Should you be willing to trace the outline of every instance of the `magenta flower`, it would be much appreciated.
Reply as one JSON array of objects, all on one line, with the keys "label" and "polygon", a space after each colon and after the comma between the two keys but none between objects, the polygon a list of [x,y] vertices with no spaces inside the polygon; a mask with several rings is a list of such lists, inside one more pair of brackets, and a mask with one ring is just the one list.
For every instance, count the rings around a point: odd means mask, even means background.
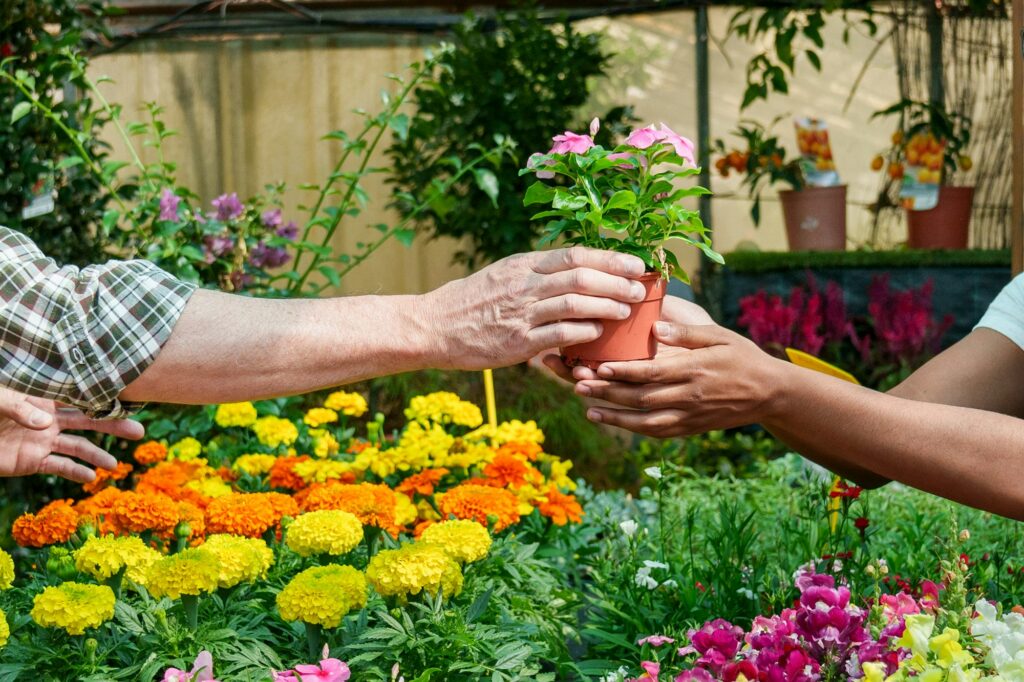
[{"label": "magenta flower", "polygon": [[293,221],[289,221],[288,223],[277,228],[276,231],[277,236],[281,237],[288,240],[293,241],[298,238],[299,230],[298,225]]},{"label": "magenta flower", "polygon": [[588,135],[581,135],[570,131],[566,131],[561,135],[556,135],[553,139],[554,145],[548,154],[566,154],[570,153],[583,154],[595,146],[592,138]]},{"label": "magenta flower", "polygon": [[197,657],[190,672],[185,671],[175,668],[171,668],[164,672],[163,682],[217,682],[213,674],[213,662],[212,655],[207,651],[202,651]]},{"label": "magenta flower", "polygon": [[224,222],[241,217],[244,212],[244,206],[235,192],[230,194],[224,194],[215,199],[211,202],[216,211],[215,216],[217,220]]},{"label": "magenta flower", "polygon": [[662,635],[652,635],[638,640],[637,645],[642,646],[648,644],[655,648],[660,647],[666,644],[671,644],[675,642],[674,638]]},{"label": "magenta flower", "polygon": [[285,248],[281,247],[272,247],[267,245],[261,241],[254,247],[249,256],[249,261],[252,266],[259,268],[274,268],[282,266],[290,260],[291,256]]},{"label": "magenta flower", "polygon": [[261,215],[261,221],[264,227],[275,230],[283,225],[282,212],[280,208],[275,208],[264,211]]},{"label": "magenta flower", "polygon": [[206,262],[211,264],[218,258],[228,253],[234,249],[235,245],[235,241],[232,236],[224,235],[209,235],[204,238],[204,250]]},{"label": "magenta flower", "polygon": [[920,613],[920,608],[917,602],[911,595],[903,592],[894,595],[888,594],[882,594],[879,601],[883,609],[883,614],[889,624],[901,620],[907,615]]},{"label": "magenta flower", "polygon": [[338,659],[330,658],[321,661],[319,665],[299,665],[295,667],[295,672],[299,674],[299,680],[302,682],[345,682],[350,679],[351,674],[348,665]]},{"label": "magenta flower", "polygon": [[174,222],[178,220],[178,216],[181,199],[171,189],[164,189],[159,200],[159,220]]}]

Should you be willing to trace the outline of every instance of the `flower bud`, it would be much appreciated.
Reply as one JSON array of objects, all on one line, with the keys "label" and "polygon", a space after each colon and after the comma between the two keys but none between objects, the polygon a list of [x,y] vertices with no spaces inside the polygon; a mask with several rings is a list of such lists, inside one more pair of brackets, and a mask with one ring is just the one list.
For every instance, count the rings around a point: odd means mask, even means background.
[{"label": "flower bud", "polygon": [[183,521],[177,524],[174,531],[176,538],[181,539],[185,539],[189,538],[192,532],[191,526],[186,522]]},{"label": "flower bud", "polygon": [[874,576],[876,572],[875,566],[871,564],[868,564],[865,569],[865,573],[870,576]]},{"label": "flower bud", "polygon": [[965,542],[970,539],[971,535],[968,529],[963,529],[959,534],[959,538],[960,542]]}]

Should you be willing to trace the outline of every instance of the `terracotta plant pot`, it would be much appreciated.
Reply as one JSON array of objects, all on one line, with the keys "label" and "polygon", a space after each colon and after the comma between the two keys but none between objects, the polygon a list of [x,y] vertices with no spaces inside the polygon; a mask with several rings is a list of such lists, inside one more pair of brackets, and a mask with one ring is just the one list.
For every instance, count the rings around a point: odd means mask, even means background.
[{"label": "terracotta plant pot", "polygon": [[605,362],[653,359],[656,353],[657,343],[653,335],[653,326],[660,318],[667,282],[659,273],[648,273],[638,279],[646,288],[646,296],[643,302],[631,304],[631,314],[627,319],[619,321],[602,320],[603,332],[601,337],[591,342],[562,348],[560,353],[569,366],[584,366],[595,369]]},{"label": "terracotta plant pot", "polygon": [[790,251],[844,251],[846,247],[846,185],[829,187],[808,187],[802,190],[785,190],[779,192],[784,216]]},{"label": "terracotta plant pot", "polygon": [[908,234],[908,247],[918,249],[967,249],[974,190],[974,187],[959,187],[941,186],[939,192],[939,201],[935,208],[922,211],[907,210]]}]

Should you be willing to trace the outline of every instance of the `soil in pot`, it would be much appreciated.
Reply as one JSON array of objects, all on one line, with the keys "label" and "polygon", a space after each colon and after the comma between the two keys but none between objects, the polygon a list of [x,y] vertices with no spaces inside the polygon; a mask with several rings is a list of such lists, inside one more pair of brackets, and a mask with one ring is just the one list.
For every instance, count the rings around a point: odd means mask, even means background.
[{"label": "soil in pot", "polygon": [[569,366],[584,366],[595,369],[605,362],[653,359],[656,353],[657,343],[653,335],[653,326],[660,319],[663,301],[666,294],[667,282],[659,273],[648,273],[638,279],[645,286],[646,294],[644,301],[631,304],[631,314],[627,319],[618,321],[602,320],[603,332],[601,337],[591,342],[562,348],[560,353]]},{"label": "soil in pot", "polygon": [[801,190],[780,190],[779,195],[783,211],[790,251],[843,251],[846,247],[846,185],[826,187],[808,187]]},{"label": "soil in pot", "polygon": [[908,236],[908,247],[918,249],[966,249],[968,244],[969,230],[974,191],[974,187],[960,187],[942,186],[939,190],[939,200],[935,208],[922,211],[907,210]]}]

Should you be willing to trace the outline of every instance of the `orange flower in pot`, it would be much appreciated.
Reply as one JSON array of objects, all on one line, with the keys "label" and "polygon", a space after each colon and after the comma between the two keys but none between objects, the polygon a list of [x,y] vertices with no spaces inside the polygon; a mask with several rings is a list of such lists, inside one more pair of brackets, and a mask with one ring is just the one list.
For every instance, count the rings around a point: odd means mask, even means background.
[{"label": "orange flower in pot", "polygon": [[898,130],[892,136],[892,146],[883,154],[877,155],[872,162],[872,170],[886,170],[889,181],[882,191],[878,206],[894,206],[890,196],[895,187],[906,212],[908,227],[908,247],[928,249],[967,249],[974,190],[973,186],[953,185],[958,170],[965,173],[971,170],[974,161],[965,153],[970,141],[971,119],[960,114],[948,112],[938,104],[906,99],[872,116],[899,116]]},{"label": "orange flower in pot", "polygon": [[566,243],[632,254],[646,262],[647,272],[640,280],[647,291],[646,300],[632,305],[631,317],[621,321],[603,321],[603,336],[592,342],[560,349],[567,363],[595,368],[604,362],[650,359],[656,354],[656,344],[651,330],[659,318],[669,276],[689,281],[675,254],[664,247],[672,239],[696,247],[715,262],[723,263],[722,257],[712,249],[710,235],[696,211],[681,206],[682,199],[710,193],[700,186],[681,186],[700,172],[694,161],[694,144],[663,125],[635,129],[624,142],[611,149],[596,145],[593,138],[600,126],[596,118],[591,124],[589,134],[565,133],[554,138],[554,147],[545,154],[534,154],[520,174],[534,174],[538,179],[525,193],[524,205],[549,205],[532,219],[548,221],[540,243],[544,245],[561,238]]}]

